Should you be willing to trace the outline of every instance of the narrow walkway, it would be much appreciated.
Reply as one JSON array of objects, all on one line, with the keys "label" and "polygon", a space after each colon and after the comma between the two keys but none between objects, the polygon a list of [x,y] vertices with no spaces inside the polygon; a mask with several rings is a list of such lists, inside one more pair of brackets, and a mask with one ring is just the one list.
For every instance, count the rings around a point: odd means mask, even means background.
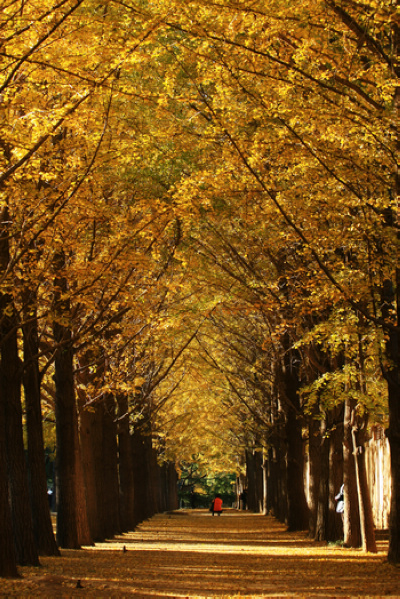
[{"label": "narrow walkway", "polygon": [[197,510],[158,515],[140,525],[134,532],[80,551],[62,551],[62,558],[42,558],[43,567],[39,570],[23,569],[23,580],[15,582],[0,581],[0,596],[100,597],[288,597],[318,598],[336,597],[400,597],[400,571],[386,563],[387,544],[380,543],[380,552],[376,555],[310,542],[303,533],[288,534],[282,525],[271,518],[246,512],[225,511],[221,517],[212,517],[208,511]]}]

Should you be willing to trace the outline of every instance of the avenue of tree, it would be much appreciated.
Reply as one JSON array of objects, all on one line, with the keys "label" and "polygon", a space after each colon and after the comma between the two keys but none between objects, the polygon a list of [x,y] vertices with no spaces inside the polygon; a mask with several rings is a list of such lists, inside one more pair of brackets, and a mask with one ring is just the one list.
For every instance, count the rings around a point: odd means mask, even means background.
[{"label": "avenue of tree", "polygon": [[[246,466],[250,509],[272,512],[292,530],[307,530],[316,540],[344,539],[347,545],[376,551],[363,448],[373,424],[385,430],[391,449],[391,501],[389,562],[400,562],[400,281],[399,244],[400,8],[397,0],[215,0],[0,0],[0,528],[0,576],[18,576],[18,564],[38,565],[40,554],[57,555],[60,548],[77,548],[131,529],[151,513],[175,508],[178,464],[212,465],[227,472]],[[47,497],[43,417],[55,425],[57,491],[57,540],[53,535]],[[334,509],[334,493],[345,483],[344,531]],[[309,489],[305,488],[305,455],[309,470]]]}]

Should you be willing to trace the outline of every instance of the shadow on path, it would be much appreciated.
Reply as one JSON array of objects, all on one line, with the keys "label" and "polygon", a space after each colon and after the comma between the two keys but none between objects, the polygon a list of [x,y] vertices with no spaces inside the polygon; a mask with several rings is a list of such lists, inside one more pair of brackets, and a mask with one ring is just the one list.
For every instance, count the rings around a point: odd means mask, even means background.
[{"label": "shadow on path", "polygon": [[[212,517],[208,511],[196,510],[159,515],[143,523],[133,532],[80,551],[62,551],[62,558],[46,558],[45,570],[40,577],[32,578],[28,594],[26,575],[15,592],[6,592],[7,597],[13,595],[80,597],[280,597],[400,597],[400,571],[386,563],[386,548],[384,541],[377,556],[359,551],[313,543],[306,538],[304,533],[286,533],[285,527],[270,517],[228,510],[220,517]],[[75,589],[77,579],[81,580],[82,590]]]}]

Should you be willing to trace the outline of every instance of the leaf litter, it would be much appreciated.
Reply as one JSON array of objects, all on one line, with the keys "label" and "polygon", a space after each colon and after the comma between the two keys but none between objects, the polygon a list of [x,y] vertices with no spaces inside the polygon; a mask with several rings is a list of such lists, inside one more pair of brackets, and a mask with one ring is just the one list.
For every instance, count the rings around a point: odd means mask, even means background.
[{"label": "leaf litter", "polygon": [[387,540],[378,541],[378,554],[370,554],[357,550],[310,541],[304,532],[290,533],[272,517],[226,509],[221,517],[213,517],[205,510],[180,510],[175,512],[157,515],[141,524],[132,532],[123,534],[108,541],[78,550],[61,550],[61,557],[41,557],[41,568],[20,567],[21,579],[2,579],[0,583],[0,596],[13,597],[156,597],[197,598],[291,597],[312,599],[334,597],[400,597],[400,569],[386,562]]}]

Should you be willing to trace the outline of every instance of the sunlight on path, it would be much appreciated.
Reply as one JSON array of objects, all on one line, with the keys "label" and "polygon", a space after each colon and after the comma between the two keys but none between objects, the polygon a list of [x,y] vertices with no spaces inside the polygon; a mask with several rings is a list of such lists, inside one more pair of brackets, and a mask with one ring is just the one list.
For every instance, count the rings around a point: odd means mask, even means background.
[{"label": "sunlight on path", "polygon": [[[302,597],[308,598],[337,597],[400,597],[400,571],[385,562],[386,545],[382,542],[377,555],[309,542],[304,533],[287,533],[284,526],[269,517],[231,510],[226,511],[221,517],[213,517],[207,511],[197,510],[158,515],[143,523],[133,532],[79,551],[64,550],[61,558],[42,558],[43,569],[38,570],[23,568],[24,577],[20,582],[6,582],[0,590],[1,596],[104,597]],[[76,589],[77,580],[81,581],[82,589]]]}]

